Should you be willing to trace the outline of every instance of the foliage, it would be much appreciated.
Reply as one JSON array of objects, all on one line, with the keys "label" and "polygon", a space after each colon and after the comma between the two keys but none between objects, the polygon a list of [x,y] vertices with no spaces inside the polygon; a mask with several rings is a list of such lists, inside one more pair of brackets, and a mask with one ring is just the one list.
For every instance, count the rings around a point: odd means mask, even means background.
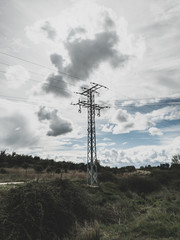
[{"label": "foliage", "polygon": [[[52,160],[42,159],[35,157],[15,154],[17,153],[7,154],[4,150],[0,154],[0,176],[2,180],[13,173],[18,178],[20,171],[35,175],[42,180],[27,183],[21,186],[13,187],[0,187],[0,239],[5,240],[9,239],[18,240],[26,239],[33,240],[43,239],[62,240],[79,240],[83,239],[92,240],[116,240],[120,239],[125,240],[136,239],[140,240],[149,239],[180,239],[180,202],[179,198],[180,184],[180,164],[172,164],[170,168],[168,164],[162,164],[157,167],[148,166],[137,171],[133,166],[118,168],[103,167],[99,165],[99,186],[95,188],[85,185],[85,180],[80,179],[80,176],[85,178],[85,174],[86,168],[85,164],[77,164],[66,162],[56,162]],[[59,179],[72,173],[76,176],[72,181]],[[57,179],[52,181],[48,180],[48,176],[52,176],[56,175]],[[35,173],[35,169],[39,167],[42,170]]]},{"label": "foliage", "polygon": [[[67,173],[69,171],[73,170],[77,170],[81,172],[86,172],[87,168],[86,164],[82,163],[76,163],[63,161],[61,162],[57,162],[51,159],[41,159],[41,158],[37,156],[25,155],[18,154],[14,152],[11,154],[6,153],[6,151],[1,151],[0,154],[0,168],[7,168],[20,167],[25,169],[32,168],[36,170],[37,172],[41,172],[46,171],[44,172],[51,173],[56,172],[57,169],[60,169],[62,173],[63,172]],[[107,166],[104,167],[99,164],[99,161],[97,165],[98,169],[98,172],[110,172],[113,174],[121,174],[129,172],[133,172],[136,171],[135,167],[133,166],[129,166],[120,168],[114,167],[116,168],[111,168]]]},{"label": "foliage", "polygon": [[102,182],[108,182],[106,181],[115,182],[117,180],[115,176],[112,172],[108,171],[103,171],[105,172],[99,173],[98,178],[99,181]]},{"label": "foliage", "polygon": [[176,154],[178,155],[174,155],[172,158],[172,165],[175,164],[180,164],[180,154]]},{"label": "foliage", "polygon": [[4,240],[9,239],[17,240],[24,239],[43,239],[45,240],[61,238],[70,232],[76,220],[82,221],[90,219],[91,214],[87,206],[88,201],[85,194],[77,188],[74,184],[60,180],[47,183],[32,183],[10,190],[3,202],[3,209],[1,209],[1,226]]},{"label": "foliage", "polygon": [[6,169],[2,168],[0,168],[0,174],[7,174],[8,172]]},{"label": "foliage", "polygon": [[21,167],[25,169],[30,168],[34,168],[38,172],[42,172],[43,170],[47,170],[47,172],[54,172],[57,170],[55,169],[60,169],[66,172],[68,172],[68,170],[72,170],[87,171],[86,166],[84,163],[80,163],[76,164],[71,162],[64,162],[66,161],[60,162],[55,162],[54,160],[42,159],[37,156],[29,156],[25,155],[17,154],[14,152],[11,154],[6,153],[6,151],[1,151],[0,154],[0,168],[4,168]]},{"label": "foliage", "polygon": [[122,191],[126,191],[130,190],[139,194],[143,193],[147,194],[160,189],[160,185],[158,181],[155,179],[151,177],[147,176],[129,176],[131,177],[123,178],[121,179],[120,184],[120,188]]}]

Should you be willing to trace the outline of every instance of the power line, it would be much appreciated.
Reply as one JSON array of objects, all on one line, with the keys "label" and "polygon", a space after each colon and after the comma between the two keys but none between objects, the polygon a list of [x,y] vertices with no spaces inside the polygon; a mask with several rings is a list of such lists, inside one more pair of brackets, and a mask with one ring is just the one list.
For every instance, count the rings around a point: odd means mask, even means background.
[{"label": "power line", "polygon": [[[148,106],[151,110],[152,111],[156,109],[153,109],[153,106],[163,106],[163,104],[167,106],[168,105],[179,105],[180,102],[178,101],[179,102],[174,102],[174,104],[168,103],[164,103],[166,102],[159,104],[155,103],[151,103],[151,105],[145,104],[141,105],[143,106],[135,106],[140,108],[141,107],[141,112],[144,112],[142,113],[147,114],[147,112],[142,109],[144,105],[145,106]],[[142,100],[151,99],[155,99],[151,97],[147,98],[132,99],[129,97],[124,95],[126,99],[120,101],[135,101]],[[160,98],[156,98],[161,101],[163,100],[174,99],[179,99],[179,97],[174,98],[172,97],[164,97]],[[115,103],[115,106],[124,107],[130,107],[131,105],[131,108],[134,104],[132,104],[128,106],[124,106],[121,104]],[[161,123],[161,126],[167,127],[167,124],[163,123]],[[176,92],[176,94],[179,94],[179,92]],[[166,119],[164,119],[159,120],[162,121]],[[138,103],[134,103],[136,104]]]},{"label": "power line", "polygon": [[[135,105],[135,107],[140,108],[144,107],[145,106],[155,106],[172,105],[179,105],[180,102],[178,101],[179,102],[164,103],[166,102],[162,103],[150,103],[139,105],[136,104],[138,103],[131,103],[127,105],[123,105],[123,103],[119,103],[115,103],[115,106],[124,107],[130,107]],[[60,87],[54,84],[44,82],[43,84],[48,85],[49,85],[55,88],[67,90],[67,88],[63,87]],[[154,99],[152,98],[145,98],[139,99],[141,98],[136,99],[132,99],[127,97],[129,99],[127,100],[128,99],[122,100],[121,101],[121,102],[124,101],[136,101],[150,99]],[[42,82],[31,78],[29,80],[39,83],[40,83]],[[157,98],[161,100],[165,99],[163,100],[172,99],[169,97],[165,98]],[[0,70],[1,73],[6,73],[6,71],[2,71]],[[146,113],[146,112],[141,109],[142,112]],[[70,92],[71,90],[68,89]],[[57,82],[59,81],[57,80],[56,80]],[[175,99],[177,98],[172,98]],[[69,84],[68,82],[67,84]],[[178,97],[177,99],[179,99]]]},{"label": "power line", "polygon": [[[28,69],[29,72],[40,76],[45,77],[45,75],[39,73],[29,70]],[[7,64],[7,63],[0,62],[0,64],[8,66],[13,66],[11,64]]]},{"label": "power line", "polygon": [[[55,88],[62,89],[70,91],[70,90],[64,87],[59,87],[56,85],[49,83],[45,82],[42,84],[49,85]],[[29,80],[39,83],[42,83],[40,81],[32,79],[33,78],[29,78]],[[2,71],[0,70],[1,73],[6,73],[6,71]],[[58,83],[58,80],[57,81]]]},{"label": "power line", "polygon": [[[115,106],[128,107],[134,106],[135,104],[135,107],[140,108],[144,107],[145,106],[155,106],[172,105],[179,105],[180,101],[176,102],[177,101],[169,103],[164,102],[160,103],[156,104],[158,103],[148,103],[140,105],[136,105],[139,103],[131,103],[127,105],[123,105],[123,103],[115,103]],[[127,99],[121,100],[121,102],[126,101],[136,101],[150,99],[155,99],[153,98],[144,98],[132,99],[128,97],[127,96],[128,100]],[[49,83],[44,82],[43,84],[48,85],[49,85],[55,88],[67,90],[67,88],[63,87],[58,87],[57,85]],[[176,100],[174,99],[178,99],[180,98],[175,98],[168,97],[164,98],[159,98],[157,99],[162,100],[165,99],[163,100],[171,99]],[[29,80],[39,83],[40,83],[42,82],[31,78]],[[1,73],[6,73],[6,71],[2,71],[0,70]],[[142,108],[141,111],[143,112]],[[56,80],[57,82],[59,81],[57,80]],[[68,90],[70,91],[69,88]],[[68,82],[67,84],[69,84]],[[145,111],[144,112],[145,114]]]},{"label": "power line", "polygon": [[[37,100],[36,102],[28,101],[29,98],[22,98],[13,96],[9,96],[3,95],[0,94],[0,99],[8,100],[20,102],[28,103],[28,104],[37,106]],[[49,108],[55,109],[55,107],[51,106],[48,105],[48,109]],[[47,104],[47,102],[46,102],[42,102],[38,105]],[[64,109],[66,109],[65,107]]]},{"label": "power line", "polygon": [[[43,77],[45,77],[45,75],[40,74],[36,72],[29,70],[28,69],[29,72],[34,74],[39,75]],[[0,64],[8,66],[12,66],[12,65],[5,63],[0,62]],[[69,85],[73,86],[74,88],[75,85],[69,82],[64,82],[67,83]],[[2,69],[0,72],[5,73],[6,73],[6,71],[2,71]],[[57,82],[59,81],[57,80],[56,80]]]},{"label": "power line", "polygon": [[[22,58],[12,55],[2,52],[0,52],[0,54],[5,55],[9,57],[15,58],[28,63],[38,66],[43,68],[47,68],[46,69],[54,71],[54,69],[46,66],[45,65],[41,65],[41,64],[30,61],[23,58]],[[81,80],[84,80],[79,78],[79,77],[71,75],[71,74],[61,71],[58,70],[59,73],[67,76],[73,78]]]},{"label": "power line", "polygon": [[121,104],[116,104],[116,106],[129,107],[135,106],[137,108],[141,108],[145,106],[156,106],[171,105],[179,105],[180,104],[179,100],[178,102],[163,103],[157,103],[159,104],[155,103],[150,103],[139,105],[135,105],[138,103],[134,103],[127,105],[123,105],[123,103]]}]

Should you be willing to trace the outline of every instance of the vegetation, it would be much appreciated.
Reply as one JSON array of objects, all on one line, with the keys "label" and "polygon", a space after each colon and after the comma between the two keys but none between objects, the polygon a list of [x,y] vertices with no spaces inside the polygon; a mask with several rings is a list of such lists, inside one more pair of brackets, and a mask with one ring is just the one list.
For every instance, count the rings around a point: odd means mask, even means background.
[{"label": "vegetation", "polygon": [[[174,167],[176,163],[171,165],[162,164],[157,167],[148,166],[138,170],[133,167],[127,167],[120,169],[116,168],[100,167],[99,182],[99,186],[95,188],[90,187],[85,184],[85,173],[82,169],[82,165],[77,165],[74,170],[70,169],[67,162],[67,173],[60,165],[48,160],[43,160],[39,159],[36,166],[43,166],[42,160],[46,162],[46,168],[36,170],[33,164],[34,158],[25,156],[28,167],[23,168],[20,161],[10,168],[8,164],[12,164],[12,160],[15,156],[4,153],[3,158],[12,158],[8,162],[0,159],[0,177],[2,182],[3,176],[7,181],[9,176],[14,174],[14,180],[32,179],[25,183],[17,186],[9,185],[0,187],[0,239],[5,240],[36,240],[40,239],[63,240],[130,240],[166,239],[173,240],[180,239],[180,168]],[[32,180],[35,175],[37,177],[33,182]],[[32,175],[30,179],[30,172]]]},{"label": "vegetation", "polygon": [[176,164],[174,165],[180,164],[180,154],[176,155],[174,155],[172,159],[172,165],[173,165]]}]

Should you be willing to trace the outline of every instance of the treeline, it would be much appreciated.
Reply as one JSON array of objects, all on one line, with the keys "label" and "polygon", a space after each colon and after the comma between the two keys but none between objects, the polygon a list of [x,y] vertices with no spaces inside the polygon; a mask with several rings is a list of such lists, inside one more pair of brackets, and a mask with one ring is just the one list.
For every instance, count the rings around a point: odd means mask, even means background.
[{"label": "treeline", "polygon": [[[87,170],[87,165],[83,163],[76,163],[64,161],[59,161],[57,162],[52,159],[42,159],[38,156],[26,155],[22,154],[18,154],[14,152],[11,154],[5,152],[7,151],[1,151],[0,154],[0,168],[6,168],[21,167],[25,169],[29,168],[33,168],[34,169],[38,172],[46,171],[47,172],[55,172],[60,173],[61,171],[66,172],[73,170],[83,171],[86,172]],[[115,174],[117,174],[121,172],[132,172],[137,170],[134,166],[129,166],[120,168],[114,167],[115,168],[111,168],[108,166],[101,166],[98,162],[98,171],[101,172],[111,172]]]},{"label": "treeline", "polygon": [[1,151],[0,154],[0,168],[6,168],[21,167],[25,169],[29,168],[33,168],[34,169],[38,172],[46,171],[47,172],[55,172],[59,173],[61,171],[67,172],[69,170],[73,170],[86,171],[86,165],[83,163],[76,163],[63,161],[59,162],[56,162],[52,159],[41,159],[40,157],[36,156],[33,157],[32,155],[17,154],[14,152],[11,154],[6,153],[5,151]]},{"label": "treeline", "polygon": [[[3,173],[3,169],[6,168],[13,168],[20,167],[25,169],[32,168],[37,172],[40,173],[46,171],[47,173],[54,172],[56,173],[67,172],[71,170],[83,171],[85,172],[87,171],[87,167],[85,163],[76,163],[65,161],[59,161],[57,162],[52,159],[42,159],[38,156],[26,155],[22,154],[18,154],[14,152],[11,154],[5,152],[7,151],[1,151],[0,154],[0,172]],[[119,174],[129,172],[135,172],[136,168],[133,166],[128,166],[119,168],[117,167],[101,166],[98,162],[98,172],[110,172],[114,174]],[[150,165],[144,167],[144,166],[140,167],[141,170],[150,171],[152,171],[158,168],[159,169],[163,170],[180,167],[179,161],[180,157],[179,155],[175,155],[174,157],[173,155],[172,163],[171,165],[167,163],[163,164],[160,164],[160,166],[153,167]],[[176,160],[177,156],[178,157],[178,161]],[[177,161],[173,161],[174,159]]]}]

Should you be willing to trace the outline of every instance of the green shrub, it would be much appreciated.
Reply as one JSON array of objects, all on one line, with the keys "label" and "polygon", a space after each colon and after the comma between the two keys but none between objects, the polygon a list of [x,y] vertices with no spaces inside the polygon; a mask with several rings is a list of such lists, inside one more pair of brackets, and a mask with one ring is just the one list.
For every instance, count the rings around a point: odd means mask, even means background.
[{"label": "green shrub", "polygon": [[119,189],[122,191],[129,191],[135,192],[139,194],[143,193],[147,194],[160,189],[160,185],[158,181],[155,181],[157,180],[153,178],[148,176],[131,176],[129,177],[123,178],[119,180]]},{"label": "green shrub", "polygon": [[99,225],[96,221],[94,224],[85,223],[85,225],[83,226],[78,226],[76,230],[77,230],[78,233],[75,239],[78,240],[100,240],[100,230]]},{"label": "green shrub", "polygon": [[0,174],[7,174],[8,172],[6,169],[2,168],[0,168]]},{"label": "green shrub", "polygon": [[80,221],[89,220],[93,217],[88,206],[88,198],[87,194],[84,194],[81,188],[68,181],[57,180],[47,183],[36,183],[36,182],[10,190],[3,202],[3,213],[1,216],[1,226],[3,234],[2,240],[11,239],[15,240],[28,239],[37,239],[50,240],[61,239],[63,236],[68,235],[74,226],[76,220]]},{"label": "green shrub", "polygon": [[165,238],[174,237],[177,239],[177,233],[178,229],[177,226],[169,225],[165,223],[157,221],[153,221],[155,222],[144,222],[140,223],[140,224],[136,229],[139,233],[139,234],[143,235],[147,235],[152,238],[159,239]]},{"label": "green shrub", "polygon": [[113,173],[109,171],[103,171],[105,172],[99,173],[98,178],[99,182],[116,182],[117,179]]},{"label": "green shrub", "polygon": [[142,193],[150,193],[154,191],[156,191],[160,189],[160,185],[156,180],[151,177],[146,177],[134,176],[129,178],[129,186],[130,190],[135,192],[139,194]]},{"label": "green shrub", "polygon": [[120,179],[118,185],[119,183],[119,189],[124,192],[126,192],[130,190],[129,188],[129,184],[128,179],[127,177],[124,177]]},{"label": "green shrub", "polygon": [[37,173],[41,173],[43,170],[43,168],[39,165],[35,166],[34,165],[34,169]]}]

